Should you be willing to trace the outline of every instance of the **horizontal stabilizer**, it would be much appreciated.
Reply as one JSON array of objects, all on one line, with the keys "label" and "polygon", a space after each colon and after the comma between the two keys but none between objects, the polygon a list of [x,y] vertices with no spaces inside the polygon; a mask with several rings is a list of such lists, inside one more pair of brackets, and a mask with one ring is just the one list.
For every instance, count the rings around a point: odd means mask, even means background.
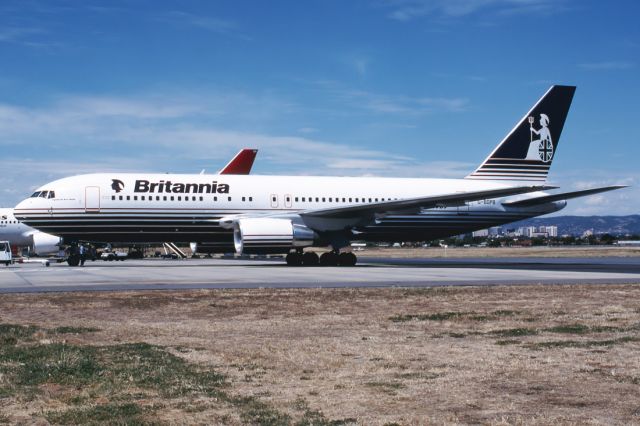
[{"label": "horizontal stabilizer", "polygon": [[562,193],[537,197],[522,200],[502,202],[503,205],[513,207],[528,207],[547,203],[557,201],[564,200],[586,196],[617,189],[625,188],[627,185],[613,185],[615,186],[610,186],[578,191]]}]

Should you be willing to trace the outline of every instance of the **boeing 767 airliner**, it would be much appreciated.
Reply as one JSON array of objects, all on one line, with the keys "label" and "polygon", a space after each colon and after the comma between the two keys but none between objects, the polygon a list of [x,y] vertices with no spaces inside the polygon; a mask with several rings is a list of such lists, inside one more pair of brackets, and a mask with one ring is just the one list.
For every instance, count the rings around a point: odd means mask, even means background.
[{"label": "boeing 767 airliner", "polygon": [[[352,241],[425,241],[456,235],[558,211],[566,206],[565,200],[623,187],[613,186],[555,194],[544,192],[555,187],[545,184],[575,90],[573,86],[552,86],[473,172],[461,179],[289,176],[100,173],[75,176],[54,181],[38,188],[34,194],[15,206],[15,217],[44,232],[62,237],[65,244],[84,242],[159,243],[166,241],[180,243],[199,242],[222,252],[253,253],[286,253],[288,265],[355,265],[356,257],[346,249]],[[321,257],[311,251],[303,252],[304,247],[330,247]]]}]

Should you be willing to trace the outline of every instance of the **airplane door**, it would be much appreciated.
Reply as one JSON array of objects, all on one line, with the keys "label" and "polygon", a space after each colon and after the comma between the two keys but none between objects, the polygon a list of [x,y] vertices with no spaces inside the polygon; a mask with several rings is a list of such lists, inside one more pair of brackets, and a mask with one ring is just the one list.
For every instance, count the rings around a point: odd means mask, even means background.
[{"label": "airplane door", "polygon": [[287,194],[284,197],[285,208],[291,208],[292,206],[292,199],[291,195]]},{"label": "airplane door", "polygon": [[271,207],[273,208],[277,208],[278,206],[278,197],[276,194],[272,194],[270,195]]},{"label": "airplane door", "polygon": [[85,188],[85,212],[100,212],[100,188],[96,186],[89,186]]}]

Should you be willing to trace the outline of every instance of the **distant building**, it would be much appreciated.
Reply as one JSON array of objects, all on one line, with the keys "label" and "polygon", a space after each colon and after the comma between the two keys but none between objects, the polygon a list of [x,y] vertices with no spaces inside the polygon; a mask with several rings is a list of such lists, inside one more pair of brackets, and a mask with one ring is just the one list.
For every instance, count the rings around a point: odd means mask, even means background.
[{"label": "distant building", "polygon": [[558,235],[558,231],[557,226],[546,226],[542,225],[544,226],[539,226],[537,230],[537,234],[540,234],[546,237],[557,237]]},{"label": "distant building", "polygon": [[590,237],[588,236],[593,236],[594,232],[593,233],[593,229],[589,229],[589,230],[584,231],[582,235],[583,238]]},{"label": "distant building", "polygon": [[488,233],[489,235],[493,236],[497,236],[502,234],[502,228],[498,226],[494,227],[489,228]]},{"label": "distant building", "polygon": [[616,243],[616,245],[621,246],[631,246],[635,247],[636,246],[640,246],[640,240],[621,240]]},{"label": "distant building", "polygon": [[533,234],[537,233],[537,228],[533,226],[528,226],[530,227],[521,227],[516,230],[515,234],[518,236],[532,237],[534,235]]},{"label": "distant building", "polygon": [[472,237],[487,237],[489,234],[489,230],[487,229],[482,230],[475,231],[472,233]]},{"label": "distant building", "polygon": [[546,231],[549,237],[558,237],[558,227],[556,226],[547,226],[546,229]]}]

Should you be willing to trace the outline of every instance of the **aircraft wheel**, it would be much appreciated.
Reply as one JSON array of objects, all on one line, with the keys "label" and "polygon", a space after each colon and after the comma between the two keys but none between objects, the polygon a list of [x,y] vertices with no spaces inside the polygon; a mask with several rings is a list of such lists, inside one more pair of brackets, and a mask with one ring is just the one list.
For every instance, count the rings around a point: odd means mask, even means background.
[{"label": "aircraft wheel", "polygon": [[288,253],[286,257],[286,262],[288,266],[298,266],[302,265],[302,256],[299,254],[294,252],[292,253]]},{"label": "aircraft wheel", "polygon": [[336,253],[332,252],[324,252],[320,257],[320,265],[323,266],[337,266],[338,264],[338,256]]},{"label": "aircraft wheel", "polygon": [[302,262],[304,266],[317,266],[319,263],[319,258],[316,252],[305,252],[302,257]]},{"label": "aircraft wheel", "polygon": [[340,254],[338,259],[340,267],[341,266],[353,266],[357,263],[357,258],[353,253],[349,252],[345,252]]},{"label": "aircraft wheel", "polygon": [[71,266],[78,266],[80,262],[80,260],[79,256],[69,256],[69,258],[67,260],[68,265]]}]

